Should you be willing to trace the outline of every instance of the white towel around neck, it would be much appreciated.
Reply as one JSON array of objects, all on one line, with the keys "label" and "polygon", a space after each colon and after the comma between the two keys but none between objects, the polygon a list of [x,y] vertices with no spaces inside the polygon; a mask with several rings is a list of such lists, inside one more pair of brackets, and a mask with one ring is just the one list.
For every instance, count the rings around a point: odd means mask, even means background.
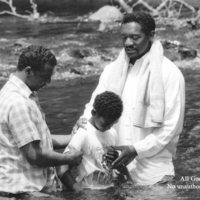
[{"label": "white towel around neck", "polygon": [[[142,64],[139,74],[139,82],[137,91],[137,95],[135,105],[133,116],[133,125],[142,128],[157,127],[161,127],[163,123],[164,119],[165,97],[164,90],[164,86],[162,76],[162,64],[164,55],[163,53],[163,49],[162,45],[159,40],[155,40],[152,44],[149,53],[145,58]],[[108,82],[108,86],[107,90],[112,91],[121,96],[124,88],[127,76],[129,64],[129,59],[124,49],[123,48],[118,57],[114,62],[112,66],[111,74],[109,76]]]}]

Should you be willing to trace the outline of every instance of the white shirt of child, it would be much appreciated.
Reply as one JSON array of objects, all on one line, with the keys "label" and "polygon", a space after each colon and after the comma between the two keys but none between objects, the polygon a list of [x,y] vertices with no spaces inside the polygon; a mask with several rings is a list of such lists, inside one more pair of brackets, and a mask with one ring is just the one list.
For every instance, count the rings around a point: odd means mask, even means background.
[{"label": "white shirt of child", "polygon": [[65,153],[69,151],[70,147],[73,147],[83,152],[83,158],[81,163],[78,167],[78,176],[76,179],[77,182],[80,182],[83,188],[100,189],[106,188],[113,185],[111,179],[109,172],[109,168],[106,164],[104,159],[104,155],[107,151],[108,146],[114,145],[113,146],[117,145],[118,137],[116,131],[112,128],[104,132],[98,130],[88,122],[86,126],[87,130],[79,128],[77,132],[73,137],[69,144],[66,148],[64,152]]}]

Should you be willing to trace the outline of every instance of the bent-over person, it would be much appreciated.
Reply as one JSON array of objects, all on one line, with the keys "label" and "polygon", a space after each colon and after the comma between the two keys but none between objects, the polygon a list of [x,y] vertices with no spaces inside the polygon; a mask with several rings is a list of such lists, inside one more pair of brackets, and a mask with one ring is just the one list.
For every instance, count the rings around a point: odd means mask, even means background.
[{"label": "bent-over person", "polygon": [[0,193],[8,194],[12,194],[32,192],[36,191],[49,192],[56,190],[56,172],[54,166],[65,165],[65,164],[76,165],[80,164],[82,157],[82,153],[75,150],[71,153],[62,154],[54,151],[53,146],[55,143],[57,147],[65,147],[71,139],[66,135],[57,135],[52,138],[39,102],[37,92],[51,82],[51,77],[57,62],[55,57],[51,52],[51,51],[41,46],[35,46],[31,45],[25,49],[20,56],[18,62],[16,74],[11,74],[9,79],[0,92],[0,175]]}]

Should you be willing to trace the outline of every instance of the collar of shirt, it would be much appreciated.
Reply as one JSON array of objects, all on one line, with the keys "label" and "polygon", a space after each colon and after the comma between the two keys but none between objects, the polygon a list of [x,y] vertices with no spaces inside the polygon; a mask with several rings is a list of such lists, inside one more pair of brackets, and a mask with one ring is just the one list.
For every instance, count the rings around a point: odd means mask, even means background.
[{"label": "collar of shirt", "polygon": [[149,53],[148,51],[146,54],[145,54],[140,58],[135,61],[134,65],[131,63],[129,63],[129,67],[132,67],[136,65],[138,66],[142,66],[140,65],[142,64],[144,60],[147,56]]},{"label": "collar of shirt", "polygon": [[34,94],[36,93],[33,93],[23,81],[13,74],[11,74],[9,78],[9,81],[13,84],[18,88],[20,93],[27,98],[28,98],[32,95],[36,97],[37,95]]},{"label": "collar of shirt", "polygon": [[133,76],[137,76],[139,72],[140,67],[141,67],[144,60],[147,56],[148,54],[149,56],[149,52],[148,52],[140,58],[135,61],[134,65],[130,63],[129,64],[129,73]]}]

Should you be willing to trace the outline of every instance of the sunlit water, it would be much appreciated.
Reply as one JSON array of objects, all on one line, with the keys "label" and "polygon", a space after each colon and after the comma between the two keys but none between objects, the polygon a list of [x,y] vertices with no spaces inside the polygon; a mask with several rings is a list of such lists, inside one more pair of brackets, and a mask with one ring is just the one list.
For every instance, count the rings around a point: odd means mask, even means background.
[{"label": "sunlit water", "polygon": [[[139,186],[126,183],[122,184],[113,188],[98,191],[86,190],[78,194],[66,191],[53,194],[48,197],[35,197],[31,196],[17,197],[17,199],[25,199],[29,200],[36,199],[62,200],[66,199],[75,200],[104,200],[125,199],[129,200],[133,199],[138,200],[150,199],[154,200],[167,199],[200,199],[200,163],[199,159],[200,145],[200,94],[199,90],[200,86],[200,70],[182,69],[186,82],[186,112],[184,125],[184,129],[179,141],[177,153],[174,163],[176,172],[176,183],[164,186]],[[95,22],[78,24],[78,22],[69,23],[41,24],[19,20],[12,18],[6,18],[7,24],[5,22],[5,18],[1,18],[1,23],[2,27],[1,34],[1,38],[7,38],[14,41],[22,37],[28,38],[35,43],[45,45],[54,42],[54,44],[64,42],[67,36],[71,35],[72,40],[80,42],[84,40],[88,46],[102,52],[110,51],[110,49],[116,49],[121,47],[121,43],[119,39],[119,33],[116,31],[108,33],[100,33],[96,31],[99,24]],[[46,115],[47,122],[52,134],[69,134],[74,124],[83,111],[85,103],[89,100],[92,92],[98,83],[99,75],[83,76],[67,80],[53,81],[52,84],[39,92],[41,105]],[[12,64],[17,58],[20,52],[16,51],[15,46],[11,45],[4,48],[0,47],[0,52],[2,57],[9,59]],[[66,47],[58,46],[52,50],[57,54]],[[5,83],[2,81],[0,87]],[[184,177],[184,181],[180,179]],[[196,188],[191,190],[191,187]]]}]

